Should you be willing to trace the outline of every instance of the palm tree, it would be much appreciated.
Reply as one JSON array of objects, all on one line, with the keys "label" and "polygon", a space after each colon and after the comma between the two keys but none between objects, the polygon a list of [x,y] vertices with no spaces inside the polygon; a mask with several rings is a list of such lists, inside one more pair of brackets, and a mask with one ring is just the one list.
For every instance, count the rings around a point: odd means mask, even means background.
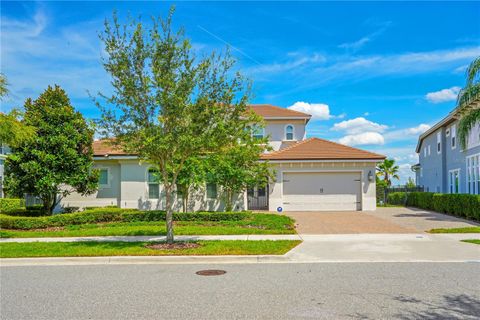
[{"label": "palm tree", "polygon": [[470,131],[480,120],[480,57],[478,57],[468,66],[466,73],[467,80],[466,85],[461,91],[457,100],[457,110],[460,115],[459,130],[459,138],[463,149],[465,149],[467,142],[467,137]]},{"label": "palm tree", "polygon": [[393,159],[385,159],[382,163],[378,164],[377,169],[377,176],[379,177],[383,177],[383,180],[388,184],[386,185],[391,186],[391,179],[393,178],[398,180],[399,178],[398,173],[399,169],[399,165],[395,165],[395,160]]}]

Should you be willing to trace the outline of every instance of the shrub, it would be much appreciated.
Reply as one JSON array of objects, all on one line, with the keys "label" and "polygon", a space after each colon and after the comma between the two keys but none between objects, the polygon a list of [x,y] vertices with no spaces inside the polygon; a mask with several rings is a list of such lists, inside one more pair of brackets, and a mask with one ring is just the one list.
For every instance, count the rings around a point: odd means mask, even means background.
[{"label": "shrub", "polygon": [[23,199],[9,198],[0,198],[0,212],[2,213],[10,211],[18,210],[26,208],[25,207],[25,200]]},{"label": "shrub", "polygon": [[80,208],[78,207],[65,207],[63,208],[62,209],[62,213],[71,213],[78,212]]},{"label": "shrub", "polygon": [[387,183],[383,180],[378,180],[376,183],[376,199],[377,203],[384,202],[385,202],[385,194],[387,186]]},{"label": "shrub", "polygon": [[406,203],[407,197],[407,193],[405,192],[392,192],[394,193],[389,193],[387,197],[387,202],[388,204],[397,205],[405,205]]},{"label": "shrub", "polygon": [[[141,211],[134,209],[106,208],[100,208],[96,209],[90,209],[82,212],[68,213],[43,217],[23,217],[0,214],[0,227],[7,229],[37,229],[70,225],[90,224],[108,222],[129,222],[152,221],[165,221],[165,211]],[[174,213],[173,217],[175,221],[237,221],[246,219],[251,216],[251,212],[220,212],[216,213],[204,212],[196,212],[194,213]]]},{"label": "shrub", "polygon": [[408,195],[407,204],[409,206],[430,210],[453,215],[459,217],[471,219],[480,221],[480,195],[460,194],[446,194],[422,192],[413,192]]}]

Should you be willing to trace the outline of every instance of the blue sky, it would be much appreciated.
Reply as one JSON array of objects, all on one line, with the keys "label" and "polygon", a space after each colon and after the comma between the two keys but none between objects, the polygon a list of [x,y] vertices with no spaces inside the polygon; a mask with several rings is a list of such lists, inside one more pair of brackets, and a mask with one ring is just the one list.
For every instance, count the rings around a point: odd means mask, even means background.
[{"label": "blue sky", "polygon": [[[254,103],[268,103],[313,113],[315,117],[307,127],[309,136],[317,136],[385,154],[396,159],[401,166],[403,182],[411,173],[408,167],[417,161],[415,146],[419,134],[444,116],[454,107],[456,95],[464,83],[465,69],[469,62],[480,54],[480,2],[423,2],[419,3],[343,2],[338,3],[320,2],[178,2],[176,6],[174,25],[184,27],[196,50],[201,53],[223,49],[227,43],[238,60],[237,67],[254,81]],[[98,111],[89,98],[87,92],[110,92],[109,80],[100,63],[102,51],[97,35],[102,30],[103,22],[116,8],[122,20],[128,15],[141,16],[147,21],[150,15],[166,15],[171,2],[11,2],[1,1],[1,70],[9,79],[11,94],[1,105],[2,112],[21,106],[26,97],[36,97],[49,84],[58,84],[66,89],[75,107],[90,119],[98,116]]]}]

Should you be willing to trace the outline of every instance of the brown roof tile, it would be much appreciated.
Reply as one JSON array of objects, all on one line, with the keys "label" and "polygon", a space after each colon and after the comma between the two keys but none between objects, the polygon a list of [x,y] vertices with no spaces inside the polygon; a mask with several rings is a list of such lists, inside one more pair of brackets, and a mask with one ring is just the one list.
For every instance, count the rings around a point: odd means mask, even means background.
[{"label": "brown roof tile", "polygon": [[124,151],[120,148],[120,147],[112,145],[110,141],[108,140],[102,139],[104,140],[97,140],[93,142],[93,148],[94,156],[116,155],[127,155],[129,154]]},{"label": "brown roof tile", "polygon": [[330,141],[318,138],[310,138],[292,145],[281,150],[262,155],[261,159],[268,160],[382,160],[386,158],[385,156],[371,152],[351,147]]},{"label": "brown roof tile", "polygon": [[307,118],[307,119],[311,118],[311,115],[297,111],[292,110],[271,105],[267,104],[255,104],[248,107],[253,111],[260,116],[267,118]]}]

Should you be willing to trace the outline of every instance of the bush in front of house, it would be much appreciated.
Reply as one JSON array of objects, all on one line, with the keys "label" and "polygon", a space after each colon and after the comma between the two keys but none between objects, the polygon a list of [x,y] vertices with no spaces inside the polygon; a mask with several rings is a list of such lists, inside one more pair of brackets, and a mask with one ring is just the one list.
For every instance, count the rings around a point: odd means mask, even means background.
[{"label": "bush in front of house", "polygon": [[402,205],[402,206],[406,204],[407,197],[407,193],[405,192],[392,192],[394,193],[389,193],[387,197],[387,203],[393,205]]},{"label": "bush in front of house", "polygon": [[[0,214],[0,227],[6,229],[21,229],[25,230],[32,229],[41,229],[51,227],[60,227],[70,225],[91,224],[113,222],[130,222],[153,221],[165,221],[165,211],[140,211],[136,209],[106,208],[89,209],[82,212],[68,213],[42,217],[25,217]],[[246,219],[252,216],[250,212],[197,212],[193,213],[174,213],[173,217],[175,221],[237,221]]]},{"label": "bush in front of house", "polygon": [[413,192],[408,194],[407,200],[406,202],[407,206],[417,207],[423,209],[436,211],[442,213],[450,214],[458,217],[471,219],[480,221],[480,195],[462,194],[446,194],[423,192]]},{"label": "bush in front of house", "polygon": [[25,209],[25,201],[24,199],[10,198],[0,198],[0,213],[3,213],[18,210]]},{"label": "bush in front of house", "polygon": [[385,200],[385,196],[387,185],[387,183],[383,180],[381,180],[377,179],[376,186],[376,198],[377,204],[384,203],[386,199]]}]

